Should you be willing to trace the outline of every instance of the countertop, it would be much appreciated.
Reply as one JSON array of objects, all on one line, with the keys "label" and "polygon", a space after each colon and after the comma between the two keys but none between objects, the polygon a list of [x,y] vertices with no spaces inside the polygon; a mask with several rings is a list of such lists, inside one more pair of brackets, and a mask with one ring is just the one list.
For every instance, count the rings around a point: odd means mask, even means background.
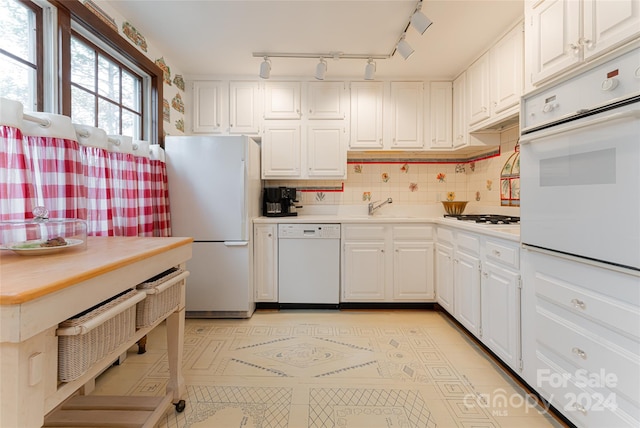
[{"label": "countertop", "polygon": [[520,224],[502,225],[497,225],[481,224],[449,218],[446,218],[441,215],[424,215],[384,214],[362,215],[345,213],[347,214],[308,214],[284,217],[259,217],[254,220],[254,224],[277,224],[281,223],[294,224],[324,223],[357,224],[431,224],[456,228],[512,241],[520,242]]},{"label": "countertop", "polygon": [[154,237],[88,237],[86,250],[72,248],[55,254],[35,256],[20,256],[9,250],[0,250],[0,305],[15,305],[27,302],[58,291],[83,281],[100,276],[106,272],[117,269],[154,256],[160,253],[189,244],[194,239],[179,237],[168,238]]}]

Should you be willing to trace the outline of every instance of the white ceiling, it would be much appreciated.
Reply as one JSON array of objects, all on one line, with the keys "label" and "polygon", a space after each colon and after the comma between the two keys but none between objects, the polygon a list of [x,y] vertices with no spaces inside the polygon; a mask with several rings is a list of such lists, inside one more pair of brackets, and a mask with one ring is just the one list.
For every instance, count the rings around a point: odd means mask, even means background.
[{"label": "white ceiling", "polygon": [[[253,52],[325,53],[340,52],[347,54],[391,54],[417,4],[416,0],[301,0],[295,1],[247,0],[113,0],[105,2],[133,24],[184,75],[248,76],[257,78],[262,58],[252,57]],[[498,37],[523,16],[523,0],[424,0],[422,10],[434,23],[422,36],[410,26],[406,39],[416,52],[406,61],[397,53],[392,59],[378,60],[376,78],[453,78],[468,66]],[[271,78],[312,76],[318,59],[273,58]],[[329,59],[326,79],[345,77],[362,79],[366,60],[341,59],[337,61]]]}]

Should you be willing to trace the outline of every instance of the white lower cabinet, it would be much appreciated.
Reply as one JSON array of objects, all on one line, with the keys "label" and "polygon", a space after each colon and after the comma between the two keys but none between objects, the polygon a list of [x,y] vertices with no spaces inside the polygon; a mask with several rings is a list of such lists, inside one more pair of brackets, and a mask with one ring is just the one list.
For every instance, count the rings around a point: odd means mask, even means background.
[{"label": "white lower cabinet", "polygon": [[278,249],[277,224],[256,224],[254,227],[254,256],[253,260],[254,272],[254,294],[256,302],[278,302]]},{"label": "white lower cabinet", "polygon": [[439,227],[437,231],[436,256],[436,278],[437,302],[470,332],[479,339],[496,355],[515,371],[521,371],[522,356],[520,311],[521,305],[521,285],[519,269],[519,250],[518,243],[494,238],[477,233]]},{"label": "white lower cabinet", "polygon": [[458,320],[462,324],[471,332],[477,336],[481,335],[480,302],[480,237],[466,232],[457,231],[455,235],[454,270],[454,315]]},{"label": "white lower cabinet", "polygon": [[364,241],[362,242],[345,242],[343,246],[344,250],[343,261],[343,301],[357,302],[374,301],[384,301],[385,297],[385,257],[386,259],[385,248],[386,245],[384,241]]},{"label": "white lower cabinet", "polygon": [[458,321],[476,336],[481,336],[480,301],[480,261],[479,256],[460,250],[456,250],[454,262],[454,315]]},{"label": "white lower cabinet", "polygon": [[434,297],[434,258],[433,227],[423,225],[368,225],[344,224],[343,229],[342,286],[342,302],[419,302],[432,301]]},{"label": "white lower cabinet", "polygon": [[483,266],[481,289],[482,342],[491,349],[499,358],[517,372],[521,370],[520,321],[520,274],[487,261]]},{"label": "white lower cabinet", "polygon": [[408,300],[421,300],[434,298],[434,287],[433,283],[434,267],[434,244],[430,242],[394,241],[393,284],[393,297],[394,301]]},{"label": "white lower cabinet", "polygon": [[448,312],[454,314],[454,309],[453,304],[454,300],[453,269],[454,258],[453,251],[453,244],[449,244],[437,241],[435,249],[436,293],[438,304]]}]

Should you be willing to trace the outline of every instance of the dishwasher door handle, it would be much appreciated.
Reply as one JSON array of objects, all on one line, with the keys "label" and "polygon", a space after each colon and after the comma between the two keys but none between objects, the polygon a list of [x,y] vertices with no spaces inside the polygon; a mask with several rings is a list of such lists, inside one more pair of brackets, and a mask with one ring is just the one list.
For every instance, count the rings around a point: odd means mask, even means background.
[{"label": "dishwasher door handle", "polygon": [[224,244],[225,246],[230,247],[235,247],[246,246],[248,245],[248,241],[225,241]]}]

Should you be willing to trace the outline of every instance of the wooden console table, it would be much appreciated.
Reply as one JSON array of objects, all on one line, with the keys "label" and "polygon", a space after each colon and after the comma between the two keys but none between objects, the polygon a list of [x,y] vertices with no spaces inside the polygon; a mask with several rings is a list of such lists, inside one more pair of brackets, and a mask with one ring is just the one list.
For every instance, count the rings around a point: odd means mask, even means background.
[{"label": "wooden console table", "polygon": [[[159,320],[151,326],[137,330],[133,337],[97,362],[85,374],[70,382],[64,383],[58,382],[58,341],[55,333],[59,323],[120,293],[172,267],[181,266],[192,256],[192,238],[89,237],[86,250],[69,249],[55,254],[40,256],[20,256],[6,250],[0,251],[0,425],[4,428],[42,427],[47,414],[60,405],[163,320]],[[136,417],[145,421],[144,426],[153,426],[171,404],[183,403],[186,390],[181,372],[184,328],[184,286],[182,286],[180,303],[177,310],[166,317],[168,354],[170,375],[166,397],[142,397]],[[87,405],[108,408],[86,395]],[[131,406],[132,396],[122,401],[123,409]]]}]

